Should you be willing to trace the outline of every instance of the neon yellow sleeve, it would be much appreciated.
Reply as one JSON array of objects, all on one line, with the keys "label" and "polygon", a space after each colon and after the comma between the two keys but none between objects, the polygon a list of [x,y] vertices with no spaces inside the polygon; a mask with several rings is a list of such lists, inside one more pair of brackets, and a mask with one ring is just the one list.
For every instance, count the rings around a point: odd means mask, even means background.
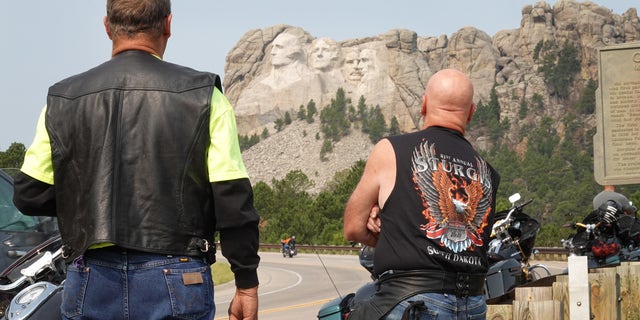
[{"label": "neon yellow sleeve", "polygon": [[234,111],[231,105],[227,99],[218,88],[214,88],[211,101],[210,122],[210,142],[207,162],[209,173],[209,181],[212,182],[234,180],[248,177],[245,166],[243,162],[239,145],[237,130]]},{"label": "neon yellow sleeve", "polygon": [[45,126],[45,117],[47,106],[45,105],[40,114],[37,125],[34,139],[31,145],[26,152],[21,171],[31,177],[40,181],[53,185],[54,183],[54,174],[53,170],[50,140],[48,133]]}]

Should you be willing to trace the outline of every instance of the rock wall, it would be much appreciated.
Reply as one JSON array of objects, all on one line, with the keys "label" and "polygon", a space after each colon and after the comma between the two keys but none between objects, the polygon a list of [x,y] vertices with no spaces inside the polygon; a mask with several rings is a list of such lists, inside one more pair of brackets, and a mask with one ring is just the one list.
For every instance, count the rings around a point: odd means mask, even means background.
[{"label": "rock wall", "polygon": [[[581,75],[571,93],[577,98],[588,79],[597,79],[597,49],[607,45],[640,41],[640,22],[636,8],[631,8],[621,15],[615,14],[605,7],[587,1],[559,0],[553,7],[543,1],[522,8],[520,28],[500,31],[492,36],[473,27],[465,27],[450,35],[422,36],[411,30],[392,30],[380,35],[338,42],[329,38],[313,36],[299,27],[278,25],[263,29],[248,31],[228,54],[224,82],[225,93],[235,107],[240,134],[259,134],[266,128],[273,133],[273,122],[289,110],[293,115],[312,98],[319,108],[329,104],[337,89],[341,86],[356,105],[361,94],[366,97],[368,106],[379,104],[387,120],[397,116],[404,131],[414,131],[418,126],[420,105],[425,83],[434,72],[450,66],[468,74],[473,81],[476,102],[488,102],[494,83],[501,108],[501,118],[510,120],[512,131],[506,137],[515,149],[522,151],[522,140],[516,133],[521,125],[535,125],[544,115],[558,120],[553,127],[559,134],[563,133],[561,120],[567,110],[566,101],[556,101],[547,91],[543,76],[538,71],[539,64],[534,57],[535,48],[542,40],[562,44],[567,40],[577,47],[582,61]],[[283,178],[290,170],[301,169],[316,182],[315,189],[321,189],[336,171],[349,168],[355,159],[365,159],[372,145],[364,136],[361,141],[343,141],[344,148],[336,147],[330,161],[323,162],[318,159],[321,140],[311,139],[319,129],[316,124],[303,128],[290,128],[271,136],[243,153],[252,182]],[[536,93],[543,97],[544,113],[525,119],[517,118],[522,99],[530,100]],[[491,148],[482,132],[471,130],[466,137],[481,149]],[[292,152],[288,139],[305,141],[305,152]],[[588,114],[583,120],[587,129],[594,127],[594,117]]]},{"label": "rock wall", "polygon": [[582,74],[584,79],[597,79],[597,48],[607,45],[640,40],[640,23],[635,7],[621,15],[615,14],[607,8],[588,1],[560,0],[552,7],[543,1],[522,8],[521,25],[519,29],[498,31],[493,37],[473,27],[465,27],[451,35],[421,36],[410,30],[394,30],[375,36],[338,42],[329,38],[313,36],[299,27],[280,25],[247,32],[227,56],[224,85],[226,94],[235,107],[239,131],[243,134],[261,133],[265,127],[272,131],[272,121],[283,117],[285,111],[296,113],[301,105],[306,105],[312,98],[319,108],[329,104],[337,89],[342,87],[355,104],[361,95],[366,97],[368,105],[379,105],[388,121],[395,115],[404,131],[411,131],[418,127],[420,103],[425,82],[436,71],[450,67],[458,69],[469,75],[476,89],[475,101],[488,101],[491,90],[496,83],[504,117],[513,117],[522,97],[529,99],[536,92],[547,98],[544,105],[553,105],[555,101],[550,101],[533,56],[536,45],[541,41],[570,42],[578,46],[583,63]]}]

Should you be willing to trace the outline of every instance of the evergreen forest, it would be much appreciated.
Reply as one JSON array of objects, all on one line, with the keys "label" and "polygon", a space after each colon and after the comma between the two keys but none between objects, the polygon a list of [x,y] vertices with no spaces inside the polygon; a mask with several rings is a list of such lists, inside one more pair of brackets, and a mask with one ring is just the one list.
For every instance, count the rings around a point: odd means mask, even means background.
[{"label": "evergreen forest", "polygon": [[[581,64],[577,50],[572,44],[541,43],[536,48],[535,54],[540,66],[538,72],[543,75],[550,95],[568,107],[561,118],[551,118],[541,95],[535,93],[531,99],[519,101],[520,106],[516,119],[502,119],[499,101],[494,85],[489,101],[479,103],[467,134],[475,138],[484,137],[488,143],[482,154],[502,176],[497,198],[497,211],[506,210],[510,205],[507,199],[513,193],[520,193],[523,201],[534,200],[525,209],[526,213],[540,221],[542,227],[535,242],[538,247],[560,247],[563,239],[573,232],[563,224],[579,221],[592,210],[592,198],[603,189],[594,179],[593,136],[596,129],[585,127],[585,117],[592,116],[595,111],[596,80],[578,78]],[[362,159],[348,169],[337,173],[321,192],[313,195],[307,192],[312,181],[302,171],[291,171],[281,180],[273,179],[269,182],[257,182],[254,186],[255,205],[261,216],[261,242],[274,244],[293,233],[300,244],[347,245],[342,232],[344,206],[361,176],[365,163]],[[316,139],[322,141],[321,159],[333,150],[333,143],[348,135],[354,130],[362,130],[374,144],[386,135],[401,134],[396,118],[385,119],[379,105],[368,105],[365,96],[354,102],[346,98],[343,89],[338,89],[330,104],[319,108],[313,100],[299,107],[296,115],[287,114],[274,122],[274,130],[281,131],[294,121],[320,122],[320,132],[316,133]],[[20,168],[25,152],[25,145],[15,142],[6,151],[0,151],[0,168]],[[640,201],[640,185],[618,185],[615,190],[625,195],[637,206]],[[266,130],[259,136],[239,136],[241,150],[247,150],[270,134]],[[517,146],[507,136],[517,137]],[[558,132],[557,127],[564,128],[562,133]]]}]

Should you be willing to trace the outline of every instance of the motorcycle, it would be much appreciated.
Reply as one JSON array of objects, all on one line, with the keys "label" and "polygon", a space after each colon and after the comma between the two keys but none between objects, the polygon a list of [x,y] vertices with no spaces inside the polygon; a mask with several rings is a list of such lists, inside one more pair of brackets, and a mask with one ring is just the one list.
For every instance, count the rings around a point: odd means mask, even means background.
[{"label": "motorcycle", "polygon": [[[550,270],[542,264],[530,264],[530,258],[535,252],[534,247],[535,239],[540,227],[539,222],[525,213],[523,209],[532,199],[521,204],[515,204],[522,198],[517,192],[508,198],[512,205],[510,209],[502,211],[496,213],[495,222],[492,228],[491,240],[488,246],[488,253],[490,265],[485,282],[484,296],[488,303],[498,302],[511,295],[516,287],[524,284],[542,279],[551,275]],[[372,280],[361,287],[354,293],[350,293],[343,297],[336,298],[324,304],[319,311],[317,317],[321,320],[341,320],[346,319],[353,305],[371,297],[375,292],[377,277],[373,270],[373,263],[375,248],[364,246],[359,251],[359,264],[370,273]]]},{"label": "motorcycle", "polygon": [[534,248],[536,237],[540,228],[539,221],[525,213],[523,208],[533,201],[529,200],[520,204],[515,204],[522,198],[518,192],[508,198],[512,205],[510,209],[502,211],[496,213],[487,253],[490,265],[485,282],[485,297],[488,303],[501,300],[519,286],[551,276],[550,270],[544,264],[531,264],[530,259],[536,252]]},{"label": "motorcycle", "polygon": [[284,258],[285,257],[286,259],[287,256],[291,258],[297,255],[297,249],[295,245],[296,244],[283,244],[282,247],[281,251]]},{"label": "motorcycle", "polygon": [[13,204],[13,181],[10,175],[4,170],[0,170],[0,240],[0,306],[0,320],[49,319],[61,319],[60,307],[63,282],[65,278],[65,265],[61,255],[61,241],[56,219],[52,217],[39,217],[23,215]]},{"label": "motorcycle", "polygon": [[[65,277],[65,267],[61,251],[61,240],[58,236],[48,240],[42,244],[37,246],[17,260],[0,274],[2,281],[0,285],[0,295],[3,299],[2,320],[46,319],[61,319],[60,307],[61,303],[63,284]],[[6,303],[10,297],[10,303]]]},{"label": "motorcycle", "polygon": [[608,221],[599,210],[595,210],[589,214],[580,222],[574,222],[566,224],[562,227],[570,228],[576,231],[566,239],[561,240],[562,246],[567,249],[569,256],[587,256],[587,268],[596,268],[617,265],[624,261],[640,261],[640,221],[635,214],[625,214],[617,212],[615,221]]},{"label": "motorcycle", "polygon": [[375,251],[374,247],[362,246],[359,252],[359,259],[360,265],[370,273],[372,280],[361,287],[354,293],[350,293],[343,297],[340,296],[324,304],[318,312],[317,317],[320,320],[343,320],[347,318],[351,310],[351,307],[360,301],[370,298],[375,292],[377,277],[374,272],[373,267],[373,260]]}]

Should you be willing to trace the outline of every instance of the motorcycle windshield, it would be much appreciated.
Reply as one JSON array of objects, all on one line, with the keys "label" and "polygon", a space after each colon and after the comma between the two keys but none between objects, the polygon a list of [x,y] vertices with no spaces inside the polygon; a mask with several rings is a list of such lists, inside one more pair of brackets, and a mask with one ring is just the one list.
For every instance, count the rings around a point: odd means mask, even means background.
[{"label": "motorcycle windshield", "polygon": [[18,169],[0,169],[0,240],[0,270],[3,271],[19,258],[25,256],[35,247],[49,239],[59,234],[56,218],[50,217],[28,216],[23,214],[17,209],[13,203],[13,179],[11,174],[15,174]]}]

